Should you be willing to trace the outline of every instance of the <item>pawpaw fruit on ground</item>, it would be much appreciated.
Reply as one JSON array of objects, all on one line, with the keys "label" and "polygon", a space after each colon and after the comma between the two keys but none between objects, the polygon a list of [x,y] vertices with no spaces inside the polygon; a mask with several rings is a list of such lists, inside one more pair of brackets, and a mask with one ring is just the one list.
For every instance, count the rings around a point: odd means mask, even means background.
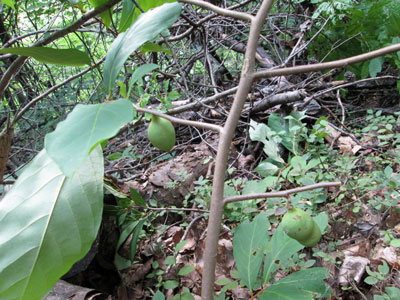
[{"label": "pawpaw fruit on ground", "polygon": [[288,209],[288,210],[282,219],[282,223],[283,229],[286,234],[292,238],[296,240],[305,246],[313,246],[318,243],[321,237],[321,232],[318,226],[310,215],[306,212],[304,210],[292,207]]},{"label": "pawpaw fruit on ground", "polygon": [[169,152],[173,147],[175,145],[176,137],[175,131],[174,127],[170,121],[164,118],[157,116],[153,115],[150,123],[148,127],[148,136],[150,141],[153,146],[163,151]]}]

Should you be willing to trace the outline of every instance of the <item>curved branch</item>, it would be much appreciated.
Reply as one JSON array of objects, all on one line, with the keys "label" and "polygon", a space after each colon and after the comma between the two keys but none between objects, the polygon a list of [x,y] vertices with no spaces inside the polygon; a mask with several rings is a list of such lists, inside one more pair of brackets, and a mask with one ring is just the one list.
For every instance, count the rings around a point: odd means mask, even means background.
[{"label": "curved branch", "polygon": [[341,67],[345,67],[348,65],[364,61],[395,52],[400,51],[400,43],[389,46],[373,51],[359,55],[347,58],[324,63],[319,63],[315,64],[298,66],[294,67],[282,68],[266,70],[262,70],[255,72],[253,76],[255,80],[263,78],[267,78],[272,77],[283,75],[289,75],[303,73],[321,71],[321,70],[338,68]]},{"label": "curved branch", "polygon": [[214,12],[220,15],[226,16],[245,21],[251,22],[254,18],[252,15],[245,13],[231,10],[227,9],[221,8],[210,3],[204,1],[194,0],[178,0],[178,2],[180,2],[195,5],[206,9]]},{"label": "curved branch", "polygon": [[53,86],[40,95],[36,97],[33,99],[16,114],[12,122],[12,126],[34,105],[42,99],[59,88],[71,81],[75,79],[80,77],[86,73],[90,71],[102,63],[105,59],[105,57],[104,57],[98,61],[93,65],[78,73],[68,78],[62,82],[58,84]]},{"label": "curved branch", "polygon": [[174,117],[171,116],[160,112],[149,109],[138,107],[137,105],[133,104],[134,107],[137,111],[147,113],[161,117],[169,120],[174,123],[205,129],[215,131],[219,133],[221,133],[223,129],[221,126],[216,125],[208,123],[193,121],[191,121]]},{"label": "curved branch", "polygon": [[[190,103],[179,106],[176,107],[168,110],[168,114],[177,114],[185,111],[192,110],[193,110],[202,106],[203,105],[214,102],[229,95],[233,94],[237,91],[237,87],[234,87],[229,89],[200,100],[195,100],[195,102]],[[191,100],[185,100],[185,102],[189,102]]]},{"label": "curved branch", "polygon": [[224,205],[234,202],[249,200],[268,198],[281,197],[287,197],[291,195],[292,194],[319,188],[325,188],[339,186],[341,185],[341,182],[323,182],[319,183],[295,188],[283,191],[272,192],[264,193],[250,194],[235,196],[228,197],[224,199]]},{"label": "curved branch", "polygon": [[[93,9],[85,14],[78,20],[73,23],[69,26],[59,31],[57,31],[40,40],[36,42],[31,46],[38,47],[46,45],[76,30],[83,24],[90,19],[94,17],[100,13],[110,8],[122,0],[110,0],[106,5]],[[19,56],[10,66],[0,79],[0,99],[2,98],[3,94],[11,79],[14,74],[17,73],[20,68],[29,57]]]}]

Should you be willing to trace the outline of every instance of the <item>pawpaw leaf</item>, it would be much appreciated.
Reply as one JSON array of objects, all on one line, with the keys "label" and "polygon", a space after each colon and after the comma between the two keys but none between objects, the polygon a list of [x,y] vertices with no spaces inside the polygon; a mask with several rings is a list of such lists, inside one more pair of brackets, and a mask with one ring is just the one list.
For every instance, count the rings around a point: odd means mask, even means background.
[{"label": "pawpaw leaf", "polygon": [[118,74],[123,65],[130,55],[133,52],[145,43],[154,39],[164,30],[171,26],[178,18],[181,12],[182,4],[178,3],[168,3],[158,7],[157,7],[145,13],[141,14],[134,24],[132,24],[128,30],[122,33],[115,39],[107,53],[106,60],[104,66],[104,85],[107,93],[110,95]]},{"label": "pawpaw leaf", "polygon": [[72,112],[68,115],[66,119],[58,124],[56,130],[45,137],[45,147],[49,155],[57,164],[67,177],[72,176],[76,169],[85,161],[91,150],[103,141],[108,139],[117,134],[121,126],[129,122],[133,119],[133,105],[127,100],[121,99],[116,101],[91,105],[77,105]]},{"label": "pawpaw leaf", "polygon": [[61,171],[44,149],[26,166],[20,176],[11,189],[0,202],[0,299],[15,300],[40,300],[71,267],[77,261],[87,253],[96,237],[101,221],[103,206],[103,175],[104,171],[101,147],[96,147],[72,178],[67,178]]},{"label": "pawpaw leaf", "polygon": [[254,218],[253,222],[249,222],[249,220],[244,221],[238,226],[233,239],[233,253],[235,262],[241,278],[249,289],[252,290],[259,274],[264,254],[264,250],[268,240],[268,231],[269,225],[268,218],[264,213],[260,213]]},{"label": "pawpaw leaf", "polygon": [[14,47],[12,48],[8,48],[0,49],[0,53],[9,53],[22,56],[28,56],[33,58],[40,62],[50,64],[70,66],[75,66],[90,65],[90,59],[88,55],[84,52],[74,49],[56,49],[48,47]]},{"label": "pawpaw leaf", "polygon": [[260,300],[314,300],[314,293],[324,294],[326,290],[326,287],[324,283],[324,279],[329,277],[325,268],[310,268],[293,273],[276,282],[266,289],[259,297]]}]

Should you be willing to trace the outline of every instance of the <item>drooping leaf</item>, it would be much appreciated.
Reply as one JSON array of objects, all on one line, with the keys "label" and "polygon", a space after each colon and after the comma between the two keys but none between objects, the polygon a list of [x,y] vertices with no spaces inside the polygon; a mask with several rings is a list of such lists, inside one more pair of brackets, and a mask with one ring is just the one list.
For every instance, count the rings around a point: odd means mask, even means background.
[{"label": "drooping leaf", "polygon": [[131,0],[123,0],[123,5],[120,22],[119,21],[118,33],[125,32],[123,31],[127,30],[132,23],[135,10],[135,5],[133,1]]},{"label": "drooping leaf", "polygon": [[144,44],[141,49],[141,53],[152,52],[164,52],[170,54],[172,53],[170,49],[166,48],[164,48],[158,44],[149,42],[148,42]]},{"label": "drooping leaf", "polygon": [[264,143],[264,147],[263,149],[264,153],[268,155],[268,157],[277,162],[282,163],[284,164],[285,162],[281,157],[279,154],[279,144],[272,140],[265,140]]},{"label": "drooping leaf", "polygon": [[381,73],[383,62],[384,64],[384,57],[378,57],[373,59],[372,59],[369,64],[369,73],[371,77],[375,77],[380,71]]},{"label": "drooping leaf", "polygon": [[163,283],[163,287],[166,289],[173,289],[179,286],[179,283],[177,281],[173,280],[168,280]]},{"label": "drooping leaf", "polygon": [[327,216],[326,212],[322,212],[317,215],[318,216],[313,217],[314,220],[320,228],[322,234],[324,234],[325,233],[327,228],[328,228],[328,214]]},{"label": "drooping leaf", "polygon": [[[100,16],[106,27],[107,28],[109,28],[111,24],[111,9],[110,9],[100,13]],[[89,0],[89,3],[95,8],[97,8],[106,4],[110,1],[108,0]]]},{"label": "drooping leaf", "polygon": [[2,3],[9,6],[15,10],[15,0],[1,0],[1,4]]},{"label": "drooping leaf", "polygon": [[264,193],[266,190],[268,186],[266,181],[264,180],[261,181],[257,180],[250,180],[249,182],[248,180],[242,190],[242,195],[249,194]]},{"label": "drooping leaf", "polygon": [[46,294],[62,275],[66,273],[74,263],[80,259],[87,253],[96,237],[100,225],[103,205],[103,175],[104,171],[101,147],[97,147],[72,178],[66,178],[58,167],[47,154],[46,150],[42,150],[26,167],[12,188],[0,202],[0,299],[15,300],[39,300]]},{"label": "drooping leaf", "polygon": [[256,167],[255,171],[259,174],[264,177],[276,175],[274,174],[278,173],[279,169],[277,166],[267,161],[263,161]]},{"label": "drooping leaf", "polygon": [[128,98],[130,94],[135,83],[143,78],[143,76],[157,68],[159,68],[159,65],[155,64],[144,64],[137,68],[132,75],[129,81]]},{"label": "drooping leaf", "polygon": [[58,65],[75,66],[90,65],[90,59],[88,55],[84,52],[74,49],[57,49],[46,47],[15,47],[13,48],[8,48],[0,49],[0,53],[9,53],[22,56],[28,56],[33,58],[39,61],[39,62]]},{"label": "drooping leaf", "polygon": [[131,53],[137,49],[146,42],[152,40],[165,29],[171,26],[176,21],[180,14],[183,5],[179,3],[168,3],[142,14],[130,28],[125,32],[120,34],[113,42],[107,54],[104,66],[104,85],[107,93],[110,95],[115,81],[121,68]]},{"label": "drooping leaf", "polygon": [[254,218],[253,222],[245,221],[239,225],[233,239],[233,254],[236,265],[242,279],[250,290],[252,290],[260,271],[261,264],[263,259],[264,251],[268,238],[268,231],[269,225],[268,218],[264,213],[260,213]]},{"label": "drooping leaf", "polygon": [[271,114],[268,119],[268,127],[272,130],[278,133],[283,130],[284,130],[282,122],[282,120],[281,116],[275,113],[271,113]]},{"label": "drooping leaf", "polygon": [[180,276],[184,276],[189,274],[196,269],[195,268],[193,265],[186,265],[184,266],[179,270],[178,275]]},{"label": "drooping leaf", "polygon": [[[117,244],[114,262],[118,270],[122,270],[127,268],[133,264],[133,260],[136,253],[137,246],[137,242],[142,229],[143,225],[147,218],[142,218],[141,220],[135,221],[129,224],[122,232],[120,236]],[[130,258],[126,259],[118,254],[119,249],[131,233],[133,234],[130,245]]]},{"label": "drooping leaf", "polygon": [[165,300],[165,295],[164,297],[163,293],[158,290],[154,295],[153,300]]},{"label": "drooping leaf", "polygon": [[298,251],[305,247],[284,233],[282,226],[278,226],[273,235],[270,241],[267,246],[266,258],[265,258],[263,275],[264,279],[264,283],[268,283],[271,278],[271,274],[277,270],[278,266],[276,262],[279,261],[280,265],[286,263],[289,258]]},{"label": "drooping leaf", "polygon": [[299,176],[305,173],[306,169],[306,165],[307,163],[306,159],[302,156],[293,156],[290,162],[292,169],[290,173],[293,176]]},{"label": "drooping leaf", "polygon": [[399,299],[400,297],[400,289],[396,287],[386,287],[385,290],[388,295],[390,298],[391,299]]},{"label": "drooping leaf", "polygon": [[256,141],[263,142],[265,141],[268,134],[269,133],[267,133],[269,129],[265,124],[254,122],[256,121],[250,120],[250,125],[249,134],[252,141]]},{"label": "drooping leaf", "polygon": [[323,280],[328,277],[327,270],[323,268],[310,268],[293,273],[273,284],[262,293],[259,298],[261,300],[314,300],[314,293],[325,294],[326,288]]},{"label": "drooping leaf", "polygon": [[91,105],[77,105],[64,121],[60,122],[55,131],[45,136],[45,146],[49,156],[54,160],[67,177],[72,176],[75,171],[87,157],[90,152],[96,145],[118,133],[119,128],[133,119],[133,107],[131,103],[125,99],[121,99],[113,102]]},{"label": "drooping leaf", "polygon": [[136,2],[140,8],[135,8],[133,14],[133,15],[128,26],[128,27],[134,22],[135,22],[142,12],[146,12],[153,8],[160,6],[166,3],[169,3],[176,2],[176,0],[138,0]]},{"label": "drooping leaf", "polygon": [[142,206],[146,206],[146,204],[139,192],[135,189],[131,187],[129,187],[130,191],[130,194],[132,198],[136,205]]}]

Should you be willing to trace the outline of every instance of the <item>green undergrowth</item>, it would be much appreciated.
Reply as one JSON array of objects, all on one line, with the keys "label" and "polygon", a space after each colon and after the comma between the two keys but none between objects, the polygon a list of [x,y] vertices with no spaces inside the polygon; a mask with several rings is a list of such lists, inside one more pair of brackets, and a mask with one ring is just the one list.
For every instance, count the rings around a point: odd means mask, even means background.
[{"label": "green undergrowth", "polygon": [[[303,246],[283,233],[279,225],[288,203],[287,198],[272,198],[234,202],[226,205],[224,212],[224,223],[233,229],[233,251],[236,267],[227,278],[221,278],[215,283],[221,287],[218,299],[229,299],[230,291],[239,287],[246,287],[252,295],[258,294],[260,299],[273,299],[277,295],[294,299],[300,295],[306,299],[322,299],[334,293],[323,281],[327,270],[315,267],[316,261],[323,260],[340,268],[341,262],[333,259],[328,252],[339,250],[343,240],[333,238],[332,229],[336,222],[347,222],[343,218],[329,215],[328,211],[350,212],[356,218],[363,218],[362,207],[366,206],[376,214],[383,213],[395,208],[398,202],[400,179],[399,169],[400,163],[400,113],[389,115],[378,111],[368,110],[361,123],[346,129],[347,134],[343,134],[332,141],[332,137],[339,132],[327,117],[322,117],[310,124],[304,113],[294,112],[284,118],[272,113],[266,123],[250,122],[249,134],[252,141],[262,143],[261,159],[255,168],[252,178],[243,177],[239,169],[229,168],[225,188],[225,197],[281,190],[323,182],[341,181],[342,186],[327,191],[321,188],[290,195],[291,204],[308,212],[314,219],[323,233],[323,238],[311,251],[311,256],[307,256]],[[146,206],[145,202],[135,190],[131,189],[130,200],[120,201],[119,220],[123,232],[119,246],[130,231],[134,236],[130,260],[124,262],[116,253],[116,261],[122,269],[134,261],[136,246],[142,228],[151,231],[154,226],[148,216],[166,213],[138,213],[131,207]],[[194,188],[185,198],[183,204],[189,208],[208,209],[211,197],[212,181],[201,176],[194,183]],[[376,269],[369,268],[365,283],[377,289],[374,299],[385,299],[399,292],[396,288],[384,285],[392,272],[383,266]],[[157,279],[157,293],[155,299],[162,299],[168,290],[178,290],[180,279],[164,281],[164,271],[156,264],[151,275]],[[400,246],[400,241],[392,230],[381,228],[386,244],[396,247]],[[193,299],[186,287],[176,293],[174,299]],[[179,187],[180,182],[171,182],[171,188]],[[186,212],[178,211],[179,215],[185,220]],[[171,256],[167,264],[175,265]],[[187,267],[185,271],[192,272],[194,267]],[[273,279],[277,276],[284,277],[278,281]],[[183,221],[182,226],[187,226],[189,222]],[[351,292],[350,286],[344,292]],[[149,205],[157,205],[150,200]],[[343,238],[351,239],[351,235]]]}]

